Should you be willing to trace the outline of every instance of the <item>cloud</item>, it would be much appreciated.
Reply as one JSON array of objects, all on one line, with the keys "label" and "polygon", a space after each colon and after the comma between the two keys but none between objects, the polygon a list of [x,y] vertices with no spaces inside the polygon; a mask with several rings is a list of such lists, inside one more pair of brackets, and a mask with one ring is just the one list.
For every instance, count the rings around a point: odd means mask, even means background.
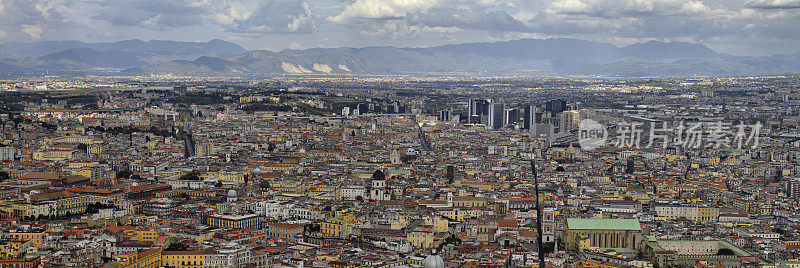
[{"label": "cloud", "polygon": [[425,46],[450,43],[503,40],[519,37],[570,37],[623,45],[650,40],[699,42],[737,54],[764,54],[770,51],[795,52],[800,41],[800,1],[796,0],[326,0],[319,1],[299,0],[0,0],[0,32],[5,32],[4,41],[60,40],[115,41],[122,39],[175,39],[187,41],[199,41],[217,37],[232,40],[256,48],[284,49],[293,42],[331,46],[390,45],[403,46]]},{"label": "cloud", "polygon": [[478,1],[456,0],[357,0],[350,3],[338,14],[327,18],[328,21],[360,28],[362,32],[372,35],[381,34],[389,34],[395,39],[405,36],[413,36],[421,34],[439,34],[444,37],[456,32],[466,30],[510,31],[527,31],[526,26],[506,12],[502,7],[514,7],[514,3],[509,1],[487,0]]},{"label": "cloud", "polygon": [[0,3],[0,25],[5,26],[19,26],[23,24],[32,24],[52,22],[60,22],[63,18],[61,12],[63,9],[63,3],[59,1],[52,1],[36,0],[32,1],[28,0],[2,0]]},{"label": "cloud", "polygon": [[22,25],[22,27],[21,32],[29,36],[34,40],[39,40],[43,31],[42,25]]},{"label": "cloud", "polygon": [[443,1],[438,0],[357,0],[346,7],[339,15],[327,18],[334,22],[344,22],[362,19],[382,20],[391,19],[401,19],[413,14],[435,7]]},{"label": "cloud", "polygon": [[748,4],[749,7],[755,9],[781,10],[785,10],[800,9],[800,1],[796,0],[759,0],[755,1],[749,1]]},{"label": "cloud", "polygon": [[94,19],[108,22],[113,26],[138,26],[160,30],[166,30],[179,27],[202,25],[204,21],[202,16],[208,12],[208,3],[204,1],[172,0],[156,1],[158,0],[136,0],[132,1],[118,1],[102,2],[92,18]]},{"label": "cloud", "polygon": [[228,31],[244,33],[259,33],[263,34],[272,33],[308,33],[314,30],[315,26],[309,6],[305,1],[297,0],[264,0],[260,1],[235,1],[228,3],[221,8],[213,17],[219,25],[221,25]]}]

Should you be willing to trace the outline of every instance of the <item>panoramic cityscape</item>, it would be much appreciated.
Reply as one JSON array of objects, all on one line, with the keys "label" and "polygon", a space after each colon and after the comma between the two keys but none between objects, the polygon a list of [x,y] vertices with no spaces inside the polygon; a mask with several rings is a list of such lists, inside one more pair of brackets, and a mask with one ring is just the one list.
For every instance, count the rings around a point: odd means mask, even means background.
[{"label": "panoramic cityscape", "polygon": [[0,267],[218,268],[229,267],[420,267],[655,268],[678,267],[800,267],[800,26],[800,0],[707,1],[641,0],[131,0],[112,1],[0,0],[0,205]]}]

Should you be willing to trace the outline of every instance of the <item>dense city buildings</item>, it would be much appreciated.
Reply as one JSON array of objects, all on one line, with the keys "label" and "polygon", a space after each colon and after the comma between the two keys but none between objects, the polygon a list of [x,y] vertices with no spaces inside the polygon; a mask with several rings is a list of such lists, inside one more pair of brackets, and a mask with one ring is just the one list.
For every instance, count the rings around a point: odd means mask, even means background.
[{"label": "dense city buildings", "polygon": [[0,267],[539,267],[542,259],[548,267],[791,267],[800,266],[800,135],[800,76],[761,77],[601,79],[580,78],[355,77],[210,77],[108,76],[21,78],[0,81],[0,235]]}]

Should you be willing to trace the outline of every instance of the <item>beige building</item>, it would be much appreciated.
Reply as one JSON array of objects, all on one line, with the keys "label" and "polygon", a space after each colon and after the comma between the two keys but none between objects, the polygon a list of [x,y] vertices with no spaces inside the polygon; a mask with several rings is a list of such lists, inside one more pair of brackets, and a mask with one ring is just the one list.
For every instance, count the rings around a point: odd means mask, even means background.
[{"label": "beige building", "polygon": [[719,215],[719,209],[712,207],[683,206],[656,206],[655,208],[657,217],[673,220],[674,219],[685,218],[697,222],[717,222]]},{"label": "beige building", "polygon": [[197,156],[201,157],[213,155],[215,152],[215,148],[214,144],[207,142],[199,142],[195,147],[195,156]]},{"label": "beige building", "polygon": [[611,248],[623,248],[640,249],[644,238],[643,230],[638,220],[634,219],[593,219],[571,218],[566,220],[564,240],[568,250],[578,250],[579,242],[588,240],[588,244],[592,247]]}]

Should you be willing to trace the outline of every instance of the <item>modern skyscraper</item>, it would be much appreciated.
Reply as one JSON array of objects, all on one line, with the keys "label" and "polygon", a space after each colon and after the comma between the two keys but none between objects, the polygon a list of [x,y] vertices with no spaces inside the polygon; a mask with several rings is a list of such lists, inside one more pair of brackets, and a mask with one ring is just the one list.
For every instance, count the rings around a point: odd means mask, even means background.
[{"label": "modern skyscraper", "polygon": [[502,103],[493,103],[489,105],[489,114],[488,125],[493,129],[499,129],[503,127],[505,120],[504,121],[505,113],[505,105]]},{"label": "modern skyscraper", "polygon": [[507,109],[505,112],[505,122],[504,122],[506,126],[511,126],[509,125],[515,124],[519,121],[520,111],[520,109],[516,108],[512,109]]},{"label": "modern skyscraper", "polygon": [[547,111],[551,113],[551,117],[556,117],[557,114],[562,112],[566,110],[567,109],[567,105],[565,100],[558,99],[556,100],[551,100],[546,102],[545,107],[545,111]]},{"label": "modern skyscraper", "polygon": [[439,121],[450,121],[452,117],[452,111],[450,110],[441,110],[438,117]]},{"label": "modern skyscraper", "polygon": [[482,99],[470,99],[468,106],[468,115],[467,122],[472,124],[487,123],[482,120],[483,116],[488,116],[489,112],[489,105],[490,101]]},{"label": "modern skyscraper", "polygon": [[528,104],[523,107],[523,129],[530,130],[534,129],[532,127],[536,122],[536,106],[532,104]]}]

